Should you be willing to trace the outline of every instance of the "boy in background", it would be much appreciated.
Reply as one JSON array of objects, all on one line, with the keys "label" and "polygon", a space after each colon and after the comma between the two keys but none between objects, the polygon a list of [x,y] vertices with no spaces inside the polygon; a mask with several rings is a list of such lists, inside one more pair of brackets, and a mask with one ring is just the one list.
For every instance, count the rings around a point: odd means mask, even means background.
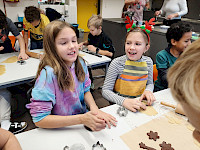
[{"label": "boy in background", "polygon": [[[11,31],[14,36],[15,36],[18,41],[19,39],[20,49],[20,53],[18,57],[19,58],[24,59],[28,59],[28,55],[26,55],[24,41],[17,28],[11,20],[7,17],[5,15],[1,9],[0,11],[0,54],[9,53],[14,52],[12,48],[12,45],[10,40],[8,37],[9,32]],[[5,88],[1,89],[0,90],[0,124],[1,128],[6,129],[4,130],[9,130],[14,133],[18,133],[25,129],[27,127],[27,123],[25,122],[10,122],[11,108],[10,102],[11,100],[11,93]],[[1,145],[0,148],[1,150]]]},{"label": "boy in background", "polygon": [[43,47],[43,31],[46,25],[50,22],[48,18],[48,17],[41,13],[39,9],[33,6],[28,6],[30,7],[26,7],[24,12],[25,16],[23,20],[24,30],[24,38],[26,49],[27,52],[28,50],[28,31],[30,31],[31,46],[30,47],[31,50],[36,49],[42,49]]},{"label": "boy in background", "polygon": [[23,38],[20,34],[17,28],[13,22],[12,21],[12,20],[7,17],[6,16],[3,12],[4,11],[0,10],[0,54],[15,52],[14,51],[12,47],[11,41],[8,37],[10,31],[11,32],[19,42],[20,49],[20,53],[19,54],[18,59],[24,59],[22,60],[28,59],[28,55],[25,52],[25,46]]},{"label": "boy in background", "polygon": [[87,25],[90,31],[89,35],[88,36],[88,40],[79,44],[80,47],[82,47],[82,45],[86,45],[89,51],[95,52],[95,53],[107,56],[111,58],[113,57],[114,53],[114,48],[113,48],[111,39],[103,32],[102,27],[102,17],[99,15],[93,15],[93,16],[89,18]]},{"label": "boy in background", "polygon": [[185,49],[185,48],[191,44],[192,32],[192,26],[189,24],[181,22],[173,24],[172,24],[170,28],[167,30],[166,37],[167,41],[169,45],[168,46],[165,50],[161,50],[161,51],[157,53],[156,58],[156,67],[158,71],[158,80],[155,81],[155,83],[154,92],[166,89],[167,87],[168,89],[167,74],[168,68],[169,68],[174,64],[177,59]]},{"label": "boy in background", "polygon": [[171,90],[172,94],[177,101],[181,104],[187,117],[188,117],[190,123],[194,126],[195,130],[193,132],[193,136],[200,144],[200,98],[199,100],[200,94],[199,90],[200,88],[200,40],[196,40],[198,41],[193,42],[181,55],[177,61],[175,63],[169,70],[167,77],[168,77],[169,87]]}]

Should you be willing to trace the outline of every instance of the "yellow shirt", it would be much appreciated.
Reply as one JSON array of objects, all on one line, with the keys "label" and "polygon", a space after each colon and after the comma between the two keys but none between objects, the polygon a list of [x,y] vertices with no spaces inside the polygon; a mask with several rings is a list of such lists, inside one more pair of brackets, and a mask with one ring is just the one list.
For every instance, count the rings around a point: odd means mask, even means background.
[{"label": "yellow shirt", "polygon": [[36,40],[42,40],[43,38],[43,32],[46,25],[50,22],[47,16],[46,16],[42,14],[40,14],[41,18],[41,20],[39,26],[35,27],[30,23],[29,23],[24,16],[23,21],[24,30],[27,31],[29,30],[31,35],[31,39],[32,38]]}]

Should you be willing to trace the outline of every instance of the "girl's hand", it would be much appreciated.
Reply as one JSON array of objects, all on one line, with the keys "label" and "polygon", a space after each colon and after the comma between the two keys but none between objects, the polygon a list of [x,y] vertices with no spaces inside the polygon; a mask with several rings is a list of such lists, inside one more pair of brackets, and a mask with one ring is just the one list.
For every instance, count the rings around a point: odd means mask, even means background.
[{"label": "girl's hand", "polygon": [[102,111],[98,109],[94,111],[93,112],[97,114],[96,116],[100,119],[104,120],[106,124],[107,124],[109,129],[111,128],[111,125],[116,126],[116,122],[117,122],[116,118],[109,114]]},{"label": "girl's hand", "polygon": [[92,45],[88,45],[87,48],[88,46],[88,50],[96,53],[96,47]]},{"label": "girl's hand", "polygon": [[156,11],[155,14],[155,16],[157,16],[161,14],[161,11]]},{"label": "girl's hand", "polygon": [[128,98],[124,100],[123,105],[123,106],[131,111],[135,112],[140,109],[141,109],[141,108],[145,110],[146,108],[145,104],[144,104],[140,101],[141,100]]},{"label": "girl's hand", "polygon": [[26,60],[30,57],[25,53],[21,53],[18,55],[18,59]]},{"label": "girl's hand", "polygon": [[82,42],[78,44],[79,51],[80,50],[84,49],[83,48],[84,42]]},{"label": "girl's hand", "polygon": [[147,103],[149,106],[152,105],[155,100],[156,100],[152,92],[147,90],[145,90],[141,96],[140,99],[141,102],[143,99],[147,100]]},{"label": "girl's hand", "polygon": [[139,3],[139,0],[125,0],[125,4],[132,4]]},{"label": "girl's hand", "polygon": [[4,49],[4,47],[2,46],[0,46],[0,51]]},{"label": "girl's hand", "polygon": [[106,125],[105,120],[103,120],[98,117],[97,118],[97,113],[92,111],[88,111],[90,112],[85,113],[81,119],[81,121],[84,125],[88,127],[93,131],[99,131],[103,129],[105,129]]}]

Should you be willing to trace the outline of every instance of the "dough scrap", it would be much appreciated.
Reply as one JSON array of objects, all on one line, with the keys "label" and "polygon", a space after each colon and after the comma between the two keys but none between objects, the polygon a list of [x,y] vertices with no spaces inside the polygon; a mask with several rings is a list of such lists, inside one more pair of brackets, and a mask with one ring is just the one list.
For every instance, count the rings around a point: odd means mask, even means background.
[{"label": "dough scrap", "polygon": [[6,71],[5,65],[0,65],[0,75],[3,75]]},{"label": "dough scrap", "polygon": [[181,120],[175,117],[171,116],[169,116],[165,115],[165,116],[168,120],[169,123],[174,124],[181,124]]},{"label": "dough scrap", "polygon": [[17,56],[13,56],[9,58],[8,58],[2,62],[0,63],[14,63],[18,61],[18,60]]},{"label": "dough scrap", "polygon": [[190,131],[194,131],[195,129],[189,122],[186,126],[188,130],[189,129]]},{"label": "dough scrap", "polygon": [[154,108],[153,106],[148,106],[147,105],[146,110],[140,109],[139,112],[143,113],[149,116],[154,116],[158,114],[158,113]]},{"label": "dough scrap", "polygon": [[200,144],[195,138],[194,140],[194,144],[199,148],[200,148]]},{"label": "dough scrap", "polygon": [[84,57],[85,55],[86,54],[81,54],[79,53],[80,58],[81,57]]}]

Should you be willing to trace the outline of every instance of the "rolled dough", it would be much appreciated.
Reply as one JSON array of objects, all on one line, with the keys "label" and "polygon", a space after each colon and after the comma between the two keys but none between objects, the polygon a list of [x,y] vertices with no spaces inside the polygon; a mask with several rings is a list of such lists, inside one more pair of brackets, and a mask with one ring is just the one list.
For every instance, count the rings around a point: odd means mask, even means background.
[{"label": "rolled dough", "polygon": [[0,65],[0,75],[2,75],[6,72],[5,65]]},{"label": "rolled dough", "polygon": [[2,62],[0,63],[13,63],[18,61],[18,60],[17,56],[13,56],[9,58],[8,58]]}]

